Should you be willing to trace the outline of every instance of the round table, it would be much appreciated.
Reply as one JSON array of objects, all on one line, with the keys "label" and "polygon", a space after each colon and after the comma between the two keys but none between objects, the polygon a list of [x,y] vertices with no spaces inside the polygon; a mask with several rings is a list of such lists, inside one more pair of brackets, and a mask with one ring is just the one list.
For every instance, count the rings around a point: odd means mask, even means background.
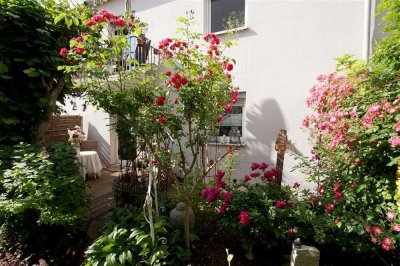
[{"label": "round table", "polygon": [[80,151],[79,154],[78,158],[80,167],[80,173],[83,178],[86,179],[86,175],[95,175],[95,178],[100,177],[102,168],[103,168],[102,164],[98,155],[96,151]]}]

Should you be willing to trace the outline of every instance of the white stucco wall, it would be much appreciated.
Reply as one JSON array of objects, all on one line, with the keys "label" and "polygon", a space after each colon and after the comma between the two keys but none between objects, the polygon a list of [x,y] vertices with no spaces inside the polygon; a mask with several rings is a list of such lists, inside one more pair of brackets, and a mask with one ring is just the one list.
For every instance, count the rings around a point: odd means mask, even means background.
[{"label": "white stucco wall", "polygon": [[[241,34],[238,45],[226,53],[238,61],[233,71],[234,83],[246,92],[246,111],[244,136],[246,145],[240,152],[240,165],[236,176],[240,177],[249,172],[249,163],[265,161],[275,164],[276,158],[274,143],[279,129],[287,129],[289,138],[294,144],[296,149],[307,156],[311,150],[307,140],[308,135],[300,129],[302,120],[309,111],[306,107],[305,100],[309,94],[309,89],[315,82],[315,77],[319,74],[333,71],[336,63],[333,59],[348,53],[361,57],[363,48],[364,0],[246,0],[247,29]],[[152,45],[156,46],[161,39],[172,36],[178,26],[176,19],[180,16],[185,16],[185,11],[194,10],[198,23],[195,30],[206,34],[205,15],[206,5],[203,0],[132,0],[132,8],[142,20],[150,24],[146,36],[152,40]],[[290,184],[304,178],[300,173],[290,171],[296,162],[286,155],[284,175],[284,182]],[[124,0],[112,0],[98,9],[106,9],[120,15],[124,8]],[[97,130],[106,138],[105,127]],[[103,117],[95,119],[99,124],[104,123]],[[89,116],[99,114],[92,112]]]},{"label": "white stucco wall", "polygon": [[110,129],[110,117],[107,113],[102,110],[97,110],[95,107],[88,105],[85,111],[83,111],[83,105],[85,102],[83,99],[78,98],[72,99],[76,104],[76,108],[74,108],[74,105],[70,103],[71,98],[66,101],[66,104],[63,108],[64,112],[61,114],[68,115],[79,115],[83,117],[83,130],[86,135],[88,140],[98,140],[98,153],[103,165],[108,165],[116,163],[118,158],[115,155],[115,145],[113,142],[112,134],[114,133]]}]

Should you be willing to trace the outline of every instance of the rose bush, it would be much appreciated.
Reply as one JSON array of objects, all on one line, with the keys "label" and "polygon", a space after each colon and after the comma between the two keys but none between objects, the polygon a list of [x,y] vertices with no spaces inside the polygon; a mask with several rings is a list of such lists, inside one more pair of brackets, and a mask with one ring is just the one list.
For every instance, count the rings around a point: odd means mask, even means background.
[{"label": "rose bush", "polygon": [[279,244],[289,246],[295,237],[309,238],[314,232],[314,227],[310,226],[312,220],[316,218],[316,213],[312,211],[312,207],[300,191],[299,184],[296,183],[292,188],[288,186],[284,186],[280,189],[276,179],[280,174],[280,170],[276,168],[270,168],[268,171],[268,164],[263,163],[252,163],[250,167],[252,173],[239,180],[230,181],[225,176],[225,172],[221,170],[217,171],[214,180],[211,180],[208,186],[201,191],[200,196],[209,203],[214,206],[219,216],[218,220],[221,227],[227,229],[236,234],[246,252],[249,259],[253,259],[253,248],[257,247],[270,248]]},{"label": "rose bush", "polygon": [[[317,84],[312,87],[310,96],[307,100],[307,105],[315,111],[303,121],[303,125],[310,130],[314,147],[312,160],[304,161],[300,166],[318,186],[317,190],[310,195],[310,200],[316,209],[325,210],[324,216],[331,220],[342,234],[343,246],[359,251],[375,249],[387,251],[394,251],[400,247],[400,236],[398,232],[400,199],[400,152],[399,148],[400,118],[400,85],[395,53],[389,52],[397,43],[396,35],[398,26],[392,22],[399,14],[393,7],[390,1],[383,1],[381,8],[387,11],[386,16],[388,36],[377,47],[376,52],[369,63],[355,59],[347,55],[340,59],[335,73],[317,76]],[[352,243],[355,238],[357,242]]]},{"label": "rose bush", "polygon": [[[133,51],[125,35],[140,36],[146,25],[133,15],[116,16],[107,11],[101,11],[92,16],[86,23],[87,31],[71,40],[69,48],[60,49],[60,57],[71,63],[62,67],[69,73],[84,73],[83,78],[77,81],[76,86],[85,90],[88,101],[116,116],[126,124],[151,155],[159,170],[169,179],[170,183],[175,183],[181,201],[185,203],[185,213],[188,213],[191,202],[204,178],[217,162],[210,164],[206,160],[208,137],[213,134],[225,115],[232,109],[232,105],[237,101],[238,90],[232,86],[230,72],[235,61],[223,55],[223,50],[232,45],[231,41],[222,42],[213,34],[203,35],[191,32],[190,28],[194,23],[192,14],[188,13],[188,18],[179,18],[185,27],[178,29],[179,37],[162,39],[155,51],[161,56],[161,64],[167,71],[159,71],[158,66],[147,64],[141,64],[137,60],[124,58],[126,51]],[[185,238],[187,247],[189,247],[189,221],[187,216],[185,222]],[[179,168],[184,177],[182,184],[178,182],[173,168]],[[128,69],[115,66],[120,62],[125,60],[134,66]]]}]

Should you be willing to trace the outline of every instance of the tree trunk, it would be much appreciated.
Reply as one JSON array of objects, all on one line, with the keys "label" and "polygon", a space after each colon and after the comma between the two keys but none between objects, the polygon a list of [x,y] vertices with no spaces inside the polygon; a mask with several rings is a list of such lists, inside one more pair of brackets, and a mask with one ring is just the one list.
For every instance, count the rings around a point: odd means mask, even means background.
[{"label": "tree trunk", "polygon": [[45,139],[44,138],[45,134],[48,130],[50,125],[51,119],[53,114],[56,109],[56,106],[57,100],[64,87],[65,83],[65,81],[63,77],[62,77],[57,80],[57,83],[53,84],[51,82],[47,82],[43,80],[42,79],[42,83],[46,90],[48,95],[49,112],[47,113],[45,118],[41,121],[35,133],[35,143],[43,143]]}]

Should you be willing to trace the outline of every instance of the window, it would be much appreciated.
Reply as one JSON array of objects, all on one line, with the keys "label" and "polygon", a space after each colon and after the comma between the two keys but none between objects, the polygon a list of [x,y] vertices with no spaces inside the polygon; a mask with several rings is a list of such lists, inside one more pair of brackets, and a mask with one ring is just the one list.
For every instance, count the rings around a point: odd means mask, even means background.
[{"label": "window", "polygon": [[209,6],[210,13],[209,11],[210,16],[209,20],[210,26],[209,28],[211,32],[219,32],[224,31],[231,28],[237,28],[245,26],[245,0],[210,0],[211,2]]},{"label": "window", "polygon": [[238,96],[238,100],[236,104],[232,106],[232,110],[224,119],[221,123],[217,130],[217,135],[210,137],[210,143],[232,144],[236,144],[243,143],[243,137],[244,113],[245,93],[241,92]]}]

